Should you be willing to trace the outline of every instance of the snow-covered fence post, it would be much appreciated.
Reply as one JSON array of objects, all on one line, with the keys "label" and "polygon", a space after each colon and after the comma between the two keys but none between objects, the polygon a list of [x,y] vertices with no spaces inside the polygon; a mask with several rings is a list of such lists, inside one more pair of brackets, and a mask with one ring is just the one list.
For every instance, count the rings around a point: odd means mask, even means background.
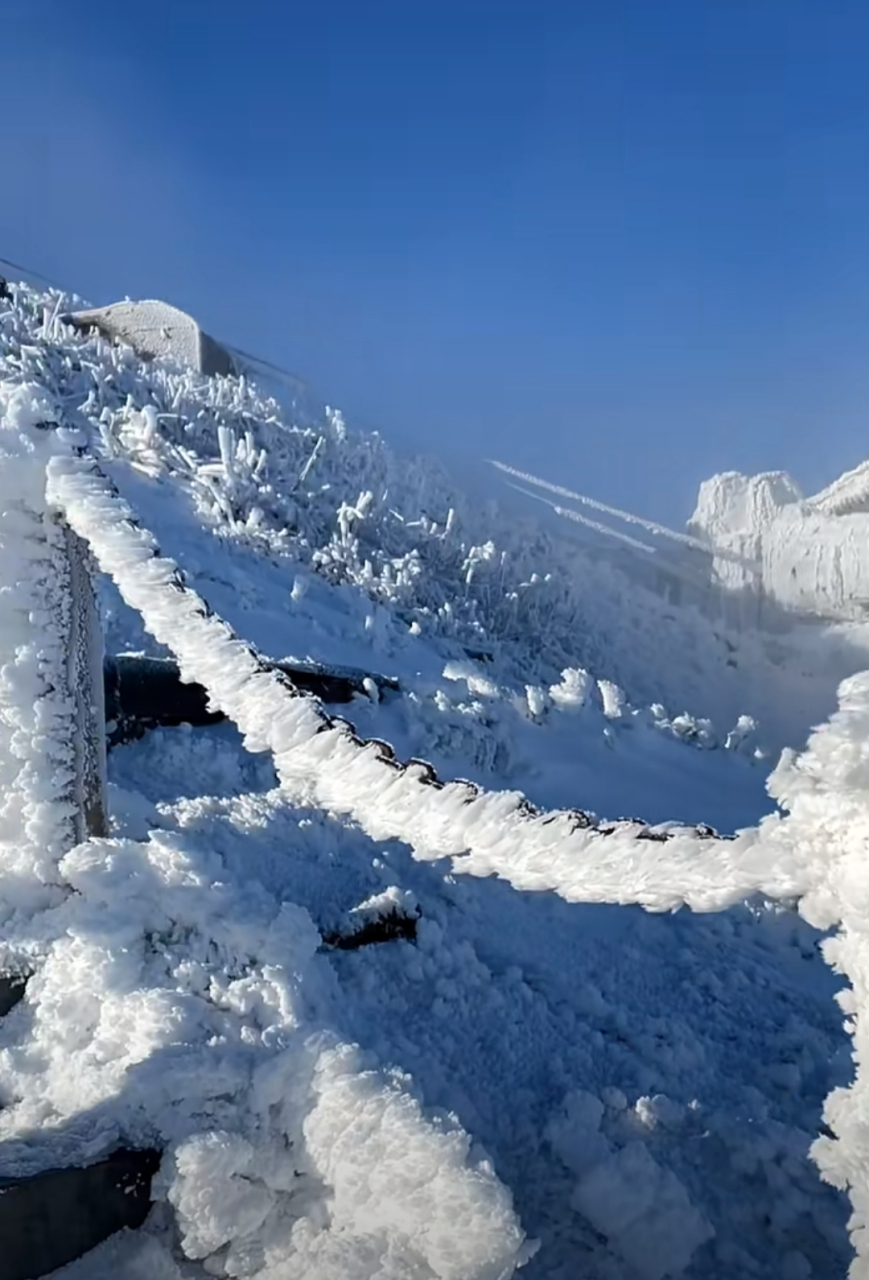
[{"label": "snow-covered fence post", "polygon": [[61,426],[55,400],[36,383],[15,386],[0,384],[0,873],[19,910],[51,902],[61,881],[57,868],[65,853],[84,838],[107,835],[102,637],[91,576],[90,555],[46,495],[49,460],[79,445]]},{"label": "snow-covered fence post", "polygon": [[66,663],[68,686],[74,702],[73,763],[74,767],[73,794],[76,841],[109,835],[106,799],[106,755],[105,704],[103,674],[105,654],[94,586],[90,570],[91,558],[85,543],[64,523],[62,528],[69,583],[69,612]]}]

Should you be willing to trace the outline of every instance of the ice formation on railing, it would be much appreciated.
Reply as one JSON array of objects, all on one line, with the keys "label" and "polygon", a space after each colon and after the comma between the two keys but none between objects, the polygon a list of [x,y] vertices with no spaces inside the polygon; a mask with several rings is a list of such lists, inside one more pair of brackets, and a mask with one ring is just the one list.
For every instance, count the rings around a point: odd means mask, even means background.
[{"label": "ice formation on railing", "polygon": [[773,898],[794,898],[802,889],[801,867],[792,857],[757,859],[752,832],[723,842],[690,828],[650,829],[635,821],[595,827],[583,813],[538,813],[516,792],[484,792],[466,783],[430,784],[429,767],[415,762],[402,767],[381,744],[360,742],[346,724],[330,720],[312,698],[294,696],[284,677],[264,667],[255,653],[184,584],[176,563],[161,556],[152,535],[135,524],[134,513],[93,463],[85,459],[57,458],[49,467],[49,493],[74,530],[90,544],[101,568],[115,581],[125,601],[141,614],[149,632],[177,656],[183,678],[205,685],[213,704],[238,724],[251,751],[272,750],[279,777],[291,793],[308,793],[329,811],[351,815],[375,840],[396,837],[409,843],[419,858],[454,857],[456,870],[478,875],[496,874],[521,889],[548,889],[571,901],[637,902],[651,909],[668,910],[685,903],[699,910],[715,910],[760,890]]},{"label": "ice formation on railing", "polygon": [[800,913],[818,929],[831,932],[821,946],[827,961],[851,983],[837,997],[854,1040],[855,1081],[848,1087],[836,1089],[827,1099],[823,1116],[831,1132],[816,1139],[812,1152],[825,1179],[850,1193],[853,1211],[850,1226],[857,1257],[850,1273],[854,1280],[869,1276],[869,1237],[866,1232],[869,1209],[869,1076],[869,865],[866,846],[869,841],[869,671],[846,680],[839,690],[839,710],[813,734],[803,754],[785,753],[770,780],[770,791],[786,812],[784,816],[767,818],[760,827],[760,847],[776,860],[783,851],[804,863],[809,872],[807,888],[800,901]]},{"label": "ice formation on railing", "polygon": [[[479,792],[462,784],[435,785],[423,765],[398,766],[377,744],[360,743],[344,725],[330,723],[310,698],[298,696],[259,664],[254,654],[183,585],[175,565],[161,557],[152,538],[134,524],[132,511],[88,461],[59,459],[51,462],[49,493],[81,535],[88,538],[103,569],[112,575],[128,602],[141,611],[151,631],[174,649],[185,675],[206,685],[214,702],[238,722],[251,749],[271,748],[284,787],[338,813],[350,814],[375,840],[396,836],[410,843],[417,858],[453,855],[453,870],[499,875],[521,889],[552,889],[572,901],[635,902],[661,910],[683,904],[711,911],[760,891],[772,898],[801,899],[807,918],[824,927],[845,920],[842,938],[827,944],[829,958],[853,975],[862,961],[854,922],[837,901],[843,885],[841,868],[828,862],[826,840],[818,843],[818,820],[828,809],[817,805],[817,740],[803,764],[785,764],[777,775],[776,794],[792,811],[790,817],[770,819],[732,841],[717,841],[695,831],[655,831],[630,822],[609,828],[583,827],[576,814],[529,814],[516,794]],[[867,1186],[861,1144],[850,1116],[862,1106],[862,1079],[856,1089],[832,1096],[827,1113],[838,1140],[816,1146],[824,1173],[852,1191],[858,1228]],[[851,799],[835,781],[828,811],[840,814],[837,830],[867,804],[860,791]],[[862,740],[849,725],[852,760],[845,761],[847,778],[865,786]],[[565,682],[573,697],[581,694],[579,678]],[[859,835],[850,841],[855,857],[861,854]],[[606,690],[603,695],[611,702],[617,691]]]}]

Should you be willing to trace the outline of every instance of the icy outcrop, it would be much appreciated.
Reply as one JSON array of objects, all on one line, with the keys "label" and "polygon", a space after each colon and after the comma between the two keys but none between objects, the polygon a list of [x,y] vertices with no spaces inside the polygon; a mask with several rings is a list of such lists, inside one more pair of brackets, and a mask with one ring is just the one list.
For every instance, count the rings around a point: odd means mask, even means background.
[{"label": "icy outcrop", "polygon": [[[751,477],[732,471],[717,475],[701,483],[695,511],[689,523],[690,528],[701,531],[715,546],[724,543],[730,538],[757,536],[764,528],[768,527],[784,507],[801,501],[803,496],[799,488],[789,475],[782,471],[762,473]],[[756,555],[749,552],[746,558],[755,559]]]}]

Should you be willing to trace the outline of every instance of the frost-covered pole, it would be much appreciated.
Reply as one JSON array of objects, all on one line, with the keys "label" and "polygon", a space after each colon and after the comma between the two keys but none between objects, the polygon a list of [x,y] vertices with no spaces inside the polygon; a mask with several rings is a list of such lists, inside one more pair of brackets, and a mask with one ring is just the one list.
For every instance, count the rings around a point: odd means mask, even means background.
[{"label": "frost-covered pole", "polygon": [[65,646],[67,682],[74,703],[73,730],[73,800],[75,812],[76,841],[108,835],[106,795],[106,744],[103,670],[105,657],[103,640],[91,570],[92,561],[86,544],[64,523],[62,529],[69,584],[69,612],[67,641]]},{"label": "frost-covered pole", "polygon": [[69,453],[78,443],[60,426],[56,401],[39,383],[0,384],[0,872],[6,896],[4,916],[29,911],[55,902],[64,882],[58,864],[75,844],[88,837],[107,834],[101,636],[87,550],[46,499],[47,469],[50,458]]}]

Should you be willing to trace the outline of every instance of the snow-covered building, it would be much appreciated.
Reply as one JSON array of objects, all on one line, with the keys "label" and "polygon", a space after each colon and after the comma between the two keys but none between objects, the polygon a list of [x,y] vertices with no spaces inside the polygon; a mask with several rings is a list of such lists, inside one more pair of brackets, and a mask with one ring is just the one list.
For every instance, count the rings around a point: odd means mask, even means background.
[{"label": "snow-covered building", "polygon": [[794,614],[845,620],[864,618],[869,607],[869,470],[866,464],[844,475],[813,498],[806,499],[792,478],[782,471],[748,477],[734,471],[715,476],[701,485],[696,509],[688,526],[693,534],[708,541],[712,550],[712,604],[717,603],[730,622],[778,630]]},{"label": "snow-covered building", "polygon": [[237,371],[235,362],[228,350],[201,329],[193,317],[168,303],[155,300],[133,301],[127,300],[103,307],[79,311],[63,317],[67,322],[82,330],[96,329],[110,340],[127,344],[141,357],[148,359],[159,357],[169,358],[207,375],[229,375]]}]

